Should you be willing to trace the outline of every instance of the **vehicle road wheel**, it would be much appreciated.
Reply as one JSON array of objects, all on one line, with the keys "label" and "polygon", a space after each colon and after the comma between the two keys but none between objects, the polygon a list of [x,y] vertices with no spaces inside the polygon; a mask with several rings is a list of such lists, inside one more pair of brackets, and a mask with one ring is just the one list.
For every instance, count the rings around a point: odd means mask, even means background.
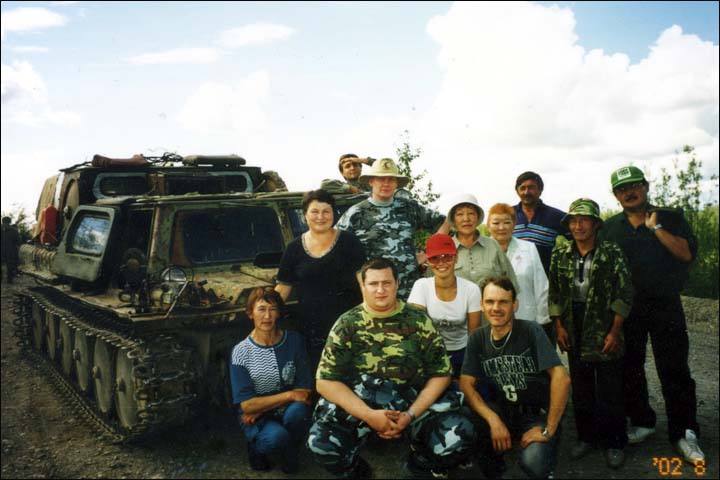
[{"label": "vehicle road wheel", "polygon": [[105,341],[97,340],[94,347],[93,359],[92,376],[94,380],[94,387],[96,403],[97,407],[102,413],[109,414],[113,411],[113,392],[115,384],[114,365],[115,367],[114,354],[115,349]]},{"label": "vehicle road wheel", "polygon": [[51,361],[57,361],[58,357],[59,343],[59,317],[48,312],[46,315],[47,325],[45,338],[46,339],[48,355]]},{"label": "vehicle road wheel", "polygon": [[73,357],[78,384],[78,386],[83,393],[90,393],[92,384],[91,379],[92,357],[91,359],[92,345],[91,346],[92,339],[82,330],[76,330],[74,337],[74,342]]},{"label": "vehicle road wheel", "polygon": [[71,377],[73,366],[73,332],[65,320],[61,320],[59,326],[59,342],[60,360],[63,372],[69,379]]},{"label": "vehicle road wheel", "polygon": [[229,371],[228,360],[224,357],[220,363],[220,385],[222,396],[225,403],[225,407],[232,409],[233,405],[232,396],[232,389],[230,381],[230,373]]},{"label": "vehicle road wheel", "polygon": [[45,338],[45,321],[46,313],[37,303],[33,303],[32,308],[32,318],[33,346],[36,351],[41,352],[44,350]]},{"label": "vehicle road wheel", "polygon": [[124,428],[129,429],[136,425],[138,421],[137,413],[138,409],[138,405],[135,399],[135,382],[133,374],[134,361],[128,357],[128,352],[124,350],[119,350],[116,359],[116,374],[115,403],[117,414],[120,424]]}]

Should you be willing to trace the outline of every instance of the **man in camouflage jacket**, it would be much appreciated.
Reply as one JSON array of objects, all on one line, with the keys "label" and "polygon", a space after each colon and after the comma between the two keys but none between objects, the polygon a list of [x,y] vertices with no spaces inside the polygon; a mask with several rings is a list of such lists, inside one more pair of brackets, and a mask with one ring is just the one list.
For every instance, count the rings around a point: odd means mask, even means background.
[{"label": "man in camouflage jacket", "polygon": [[364,303],[343,314],[331,329],[316,375],[318,391],[322,396],[317,405],[308,438],[308,446],[318,462],[331,473],[338,476],[365,478],[371,475],[370,466],[357,454],[373,430],[381,439],[397,439],[409,433],[412,451],[406,465],[410,472],[444,474],[469,454],[474,435],[472,423],[460,413],[462,393],[447,389],[451,381],[451,369],[442,338],[434,327],[430,318],[421,310],[397,300],[397,269],[391,261],[381,258],[368,261],[361,270],[362,288]]},{"label": "man in camouflage jacket", "polygon": [[628,263],[620,247],[613,242],[597,241],[597,233],[603,224],[597,203],[589,199],[581,198],[572,203],[562,222],[569,227],[574,241],[558,244],[552,254],[549,281],[549,313],[554,322],[560,349],[567,351],[573,388],[572,396],[579,442],[572,448],[571,457],[578,458],[585,455],[595,443],[605,450],[606,463],[613,468],[621,467],[624,459],[623,449],[627,442],[625,423],[622,366],[624,351],[623,322],[631,310],[633,291]]},{"label": "man in camouflage jacket", "polygon": [[398,188],[402,188],[408,184],[409,178],[399,174],[398,168],[392,159],[386,158],[374,162],[370,174],[360,176],[360,182],[369,184],[372,188],[371,197],[354,205],[344,213],[337,224],[337,228],[354,233],[364,245],[368,258],[377,257],[391,258],[398,268],[400,285],[397,296],[402,300],[407,299],[415,281],[422,276],[417,262],[414,233],[421,228],[430,232],[448,233],[450,228],[443,215],[421,205],[406,196],[397,194]]}]

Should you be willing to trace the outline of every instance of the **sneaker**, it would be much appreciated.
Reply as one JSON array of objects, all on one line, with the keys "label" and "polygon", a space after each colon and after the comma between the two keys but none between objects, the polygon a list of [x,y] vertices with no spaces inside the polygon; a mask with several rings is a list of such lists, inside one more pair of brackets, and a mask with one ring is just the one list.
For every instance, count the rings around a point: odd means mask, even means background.
[{"label": "sneaker", "polygon": [[683,457],[687,461],[694,465],[696,462],[705,460],[705,456],[698,444],[696,432],[687,428],[685,432],[685,437],[677,441],[675,445],[677,450]]},{"label": "sneaker", "polygon": [[631,444],[637,444],[642,442],[646,440],[649,436],[653,435],[657,430],[653,427],[648,428],[646,427],[632,426],[627,429],[628,443]]},{"label": "sneaker", "polygon": [[605,458],[607,466],[611,468],[616,469],[623,465],[625,457],[623,450],[614,448],[610,448],[605,450]]},{"label": "sneaker", "polygon": [[448,471],[443,469],[430,469],[424,468],[419,464],[415,458],[415,455],[411,454],[403,467],[410,478],[416,478],[425,479],[438,478],[440,479],[449,478]]},{"label": "sneaker", "polygon": [[592,450],[592,446],[589,442],[579,441],[574,445],[572,447],[570,453],[570,457],[574,460],[580,459],[587,454]]}]

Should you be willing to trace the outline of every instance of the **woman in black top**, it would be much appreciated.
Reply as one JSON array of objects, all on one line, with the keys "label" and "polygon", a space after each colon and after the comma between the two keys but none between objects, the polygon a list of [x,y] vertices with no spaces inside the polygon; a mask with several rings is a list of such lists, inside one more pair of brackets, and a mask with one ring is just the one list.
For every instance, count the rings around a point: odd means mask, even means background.
[{"label": "woman in black top", "polygon": [[332,195],[322,189],[308,192],[304,197],[302,205],[304,217],[309,229],[290,243],[283,255],[277,278],[278,284],[275,288],[286,300],[293,289],[297,289],[301,330],[306,340],[311,368],[315,369],[319,361],[329,330],[340,315],[362,301],[356,274],[366,259],[364,249],[355,235],[334,228],[335,201]]}]

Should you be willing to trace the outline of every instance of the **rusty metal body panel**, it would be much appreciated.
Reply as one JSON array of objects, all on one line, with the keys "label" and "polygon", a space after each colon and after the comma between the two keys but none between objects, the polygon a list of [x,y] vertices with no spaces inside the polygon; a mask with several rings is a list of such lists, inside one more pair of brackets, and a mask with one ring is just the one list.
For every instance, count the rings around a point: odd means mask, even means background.
[{"label": "rusty metal body panel", "polygon": [[[248,294],[256,287],[274,285],[280,258],[288,243],[305,230],[301,209],[303,192],[261,191],[264,185],[285,183],[275,174],[268,183],[259,167],[249,167],[233,156],[194,156],[181,166],[158,162],[122,168],[123,160],[103,159],[105,168],[84,164],[66,169],[44,186],[41,203],[52,197],[62,213],[61,242],[57,245],[24,245],[21,249],[21,272],[37,278],[43,286],[18,295],[23,318],[19,324],[32,343],[32,331],[41,332],[48,328],[48,318],[61,318],[71,332],[70,338],[94,338],[82,351],[86,357],[97,342],[118,365],[94,365],[107,376],[126,375],[116,383],[126,385],[137,363],[155,358],[157,371],[178,369],[151,382],[137,380],[137,388],[143,390],[154,384],[157,391],[145,395],[169,397],[148,403],[146,397],[114,391],[116,407],[100,415],[111,426],[120,423],[119,434],[135,438],[186,416],[185,411],[204,399],[220,404],[229,402],[227,368],[230,349],[253,328],[244,311]],[[337,195],[337,216],[366,195]],[[36,345],[37,349],[69,348],[61,342]],[[154,413],[139,417],[121,413],[135,409]],[[76,368],[89,368],[75,351],[62,353],[78,357]],[[77,375],[64,372],[67,383],[77,382]],[[281,320],[282,326],[293,325],[292,315]],[[171,386],[163,390],[158,386],[169,380]],[[82,400],[92,402],[92,390]],[[291,297],[288,308],[292,313],[295,303]],[[99,388],[109,388],[96,379]],[[163,410],[168,405],[176,405],[175,409]]]}]

